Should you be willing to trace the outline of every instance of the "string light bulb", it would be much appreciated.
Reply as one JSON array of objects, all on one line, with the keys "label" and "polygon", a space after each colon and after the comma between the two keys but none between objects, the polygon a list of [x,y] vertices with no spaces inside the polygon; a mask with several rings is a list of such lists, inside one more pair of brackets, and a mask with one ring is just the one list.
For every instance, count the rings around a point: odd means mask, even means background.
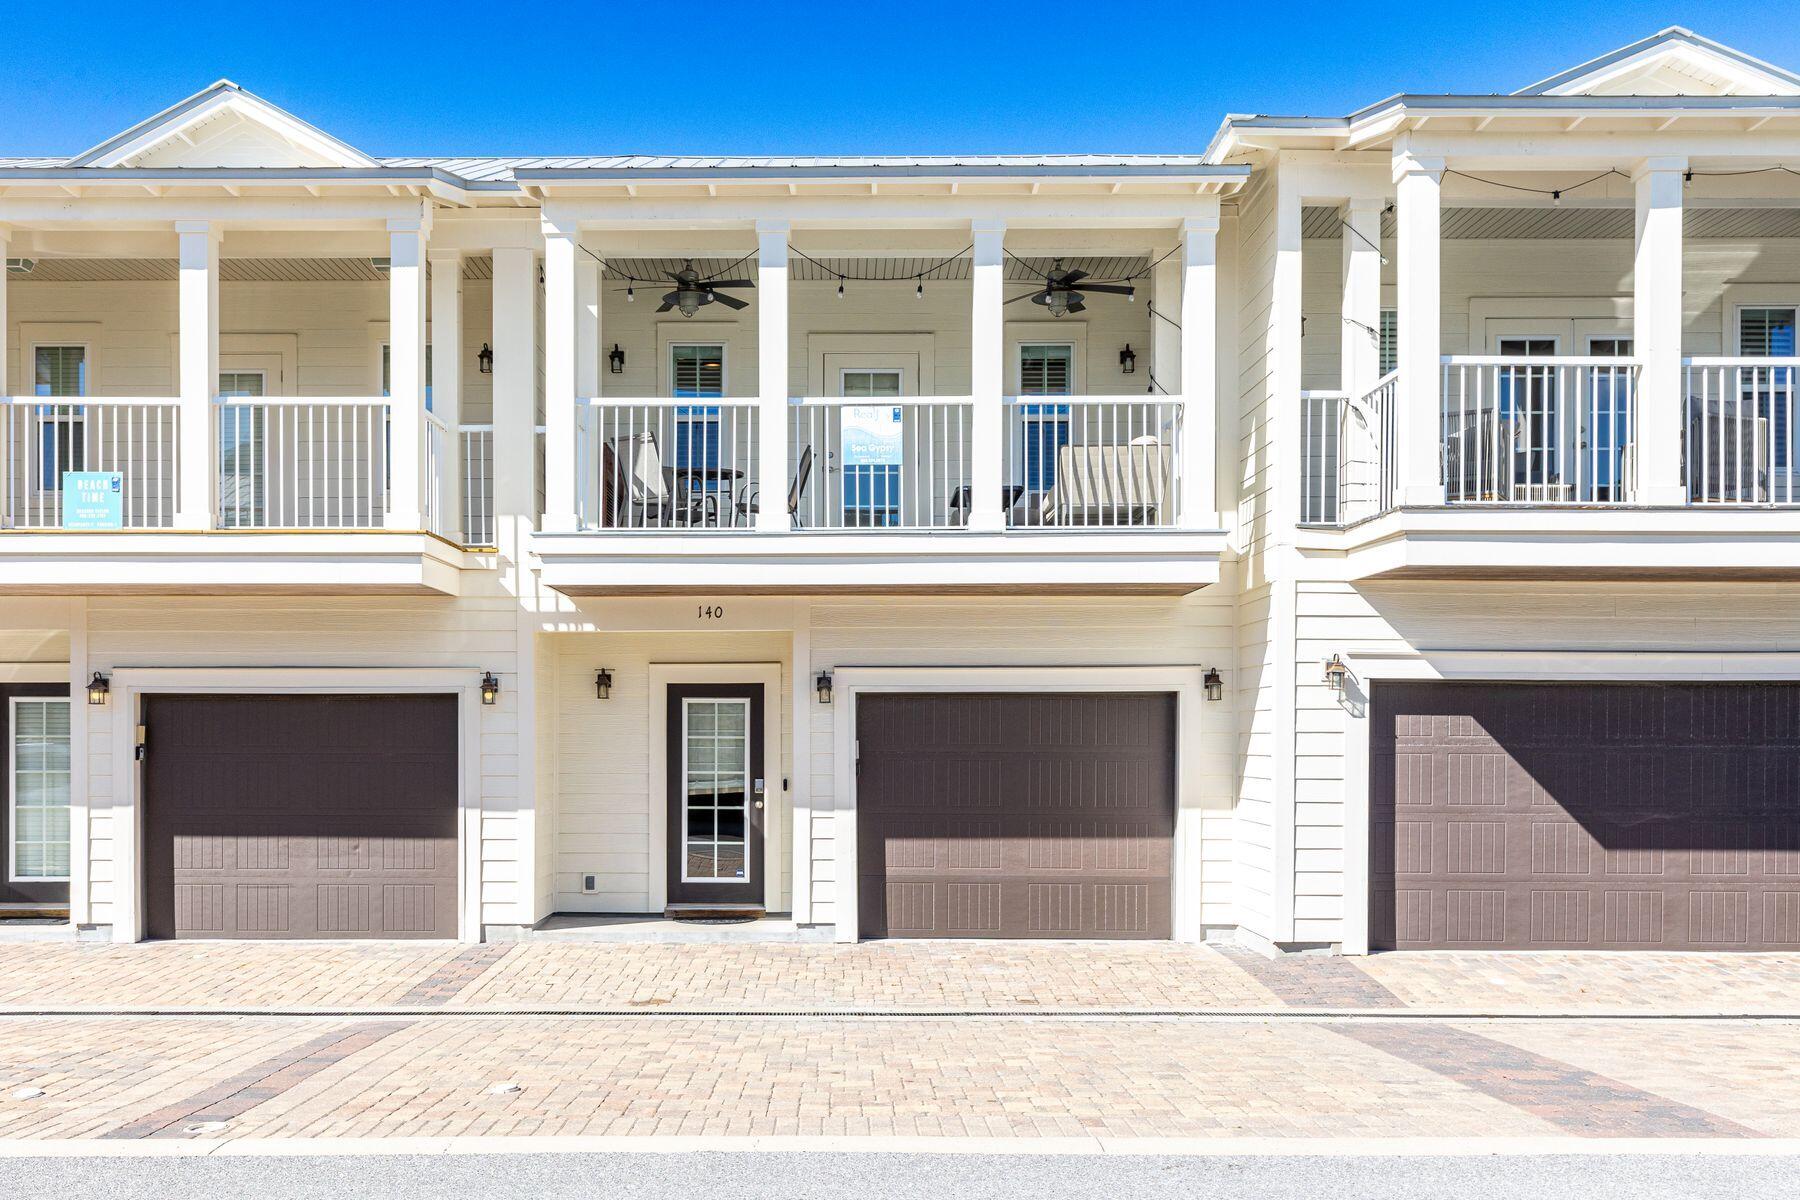
[{"label": "string light bulb", "polygon": [[840,300],[844,299],[846,293],[843,279],[841,276],[836,289],[836,297]]},{"label": "string light bulb", "polygon": [[915,293],[916,299],[923,300],[924,297],[923,282],[921,278],[916,286]]},{"label": "string light bulb", "polygon": [[629,282],[626,292],[626,299],[628,303],[635,301],[635,294],[633,286]]},{"label": "string light bulb", "polygon": [[1559,189],[1552,192],[1552,201],[1554,206],[1560,206],[1562,199],[1562,193]]},{"label": "string light bulb", "polygon": [[1126,295],[1127,302],[1135,302],[1135,285],[1128,285]]}]

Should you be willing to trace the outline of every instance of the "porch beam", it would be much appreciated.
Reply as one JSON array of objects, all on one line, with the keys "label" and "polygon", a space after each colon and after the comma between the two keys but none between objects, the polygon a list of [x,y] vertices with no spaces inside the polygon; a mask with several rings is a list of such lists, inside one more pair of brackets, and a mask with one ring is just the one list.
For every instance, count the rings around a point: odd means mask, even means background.
[{"label": "porch beam", "polygon": [[1191,218],[1183,225],[1180,349],[1180,387],[1183,409],[1179,514],[1183,527],[1213,529],[1220,527],[1215,482],[1215,444],[1217,420],[1215,359],[1217,315],[1217,236],[1221,221],[1216,213],[1209,218]]},{"label": "porch beam", "polygon": [[1642,363],[1636,391],[1636,428],[1632,437],[1637,466],[1635,499],[1642,504],[1683,506],[1688,500],[1682,466],[1685,389],[1682,376],[1684,176],[1689,160],[1672,157],[1647,160],[1633,172],[1636,206],[1633,306],[1634,353]]},{"label": "porch beam", "polygon": [[[762,532],[787,532],[791,522],[787,507],[790,468],[788,449],[790,318],[789,222],[778,220],[756,221],[755,230],[758,246],[756,290],[757,294],[759,431],[757,456],[759,493],[755,527]],[[822,462],[818,473],[824,477]]]},{"label": "porch beam", "polygon": [[426,500],[425,494],[426,426],[424,411],[426,324],[426,242],[429,226],[429,213],[389,221],[389,354],[390,494],[387,527],[400,530],[422,530],[425,526]]},{"label": "porch beam", "polygon": [[577,297],[575,263],[579,233],[575,224],[554,221],[546,215],[543,222],[545,309],[544,377],[545,381],[544,507],[540,528],[551,533],[572,532],[576,527],[576,421]]},{"label": "porch beam", "polygon": [[214,411],[218,382],[219,350],[219,287],[218,254],[220,235],[216,226],[206,221],[177,221],[178,261],[178,368],[180,411],[178,439],[180,468],[176,501],[175,528],[202,531],[214,527],[214,478],[218,459],[214,436]]},{"label": "porch beam", "polygon": [[431,362],[428,381],[432,396],[432,412],[445,426],[445,451],[437,461],[437,478],[427,484],[437,491],[440,533],[458,542],[464,540],[461,428],[462,420],[462,350],[463,254],[457,250],[430,249],[428,255],[430,282],[430,312]]},{"label": "porch beam", "polygon": [[1398,313],[1398,414],[1394,452],[1399,504],[1410,506],[1441,506],[1446,500],[1440,464],[1441,410],[1440,351],[1441,342],[1440,287],[1441,187],[1444,159],[1417,155],[1397,147],[1393,166],[1396,189]]},{"label": "porch beam", "polygon": [[971,391],[973,411],[971,425],[971,488],[968,528],[997,532],[1005,527],[1006,516],[1003,503],[1004,391],[1004,248],[1005,222],[998,220],[979,220],[972,223]]}]

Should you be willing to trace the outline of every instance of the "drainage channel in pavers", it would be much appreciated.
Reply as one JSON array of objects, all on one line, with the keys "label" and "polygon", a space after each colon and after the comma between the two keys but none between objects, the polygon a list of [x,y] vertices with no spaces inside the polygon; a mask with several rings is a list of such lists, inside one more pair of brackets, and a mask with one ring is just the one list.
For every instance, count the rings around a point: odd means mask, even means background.
[{"label": "drainage channel in pavers", "polygon": [[1276,1020],[1397,1022],[1416,1021],[1746,1022],[1775,1024],[1800,1022],[1800,1012],[1774,1012],[1594,1010],[1373,1009],[1293,1008],[1271,1009],[970,1009],[950,1010],[808,1009],[476,1008],[238,1008],[0,1009],[0,1020],[49,1019],[332,1019],[399,1018],[411,1021],[455,1019],[568,1020],[668,1019],[687,1020],[736,1019],[912,1021],[950,1019],[981,1019],[1038,1021],[1207,1020]]}]

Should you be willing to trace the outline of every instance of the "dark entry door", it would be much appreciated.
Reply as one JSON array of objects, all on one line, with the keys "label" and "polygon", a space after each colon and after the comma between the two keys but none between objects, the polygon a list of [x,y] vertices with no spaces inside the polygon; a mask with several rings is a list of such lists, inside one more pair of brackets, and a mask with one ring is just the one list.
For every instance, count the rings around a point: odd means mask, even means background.
[{"label": "dark entry door", "polygon": [[447,695],[329,695],[283,696],[172,695],[146,698],[144,755],[146,932],[154,938],[454,938],[457,934],[459,800],[456,699]]},{"label": "dark entry door", "polygon": [[667,699],[667,740],[668,899],[670,904],[764,904],[763,833],[767,792],[763,751],[764,695],[760,684],[669,685]]},{"label": "dark entry door", "polygon": [[1781,683],[1640,684],[1376,682],[1371,709],[1371,944],[1376,948],[1788,950],[1800,949],[1800,685]]},{"label": "dark entry door", "polygon": [[1175,698],[1168,694],[1000,694],[865,694],[857,699],[857,879],[860,934],[867,937],[1167,939],[1172,934],[1172,860],[1175,811]]}]

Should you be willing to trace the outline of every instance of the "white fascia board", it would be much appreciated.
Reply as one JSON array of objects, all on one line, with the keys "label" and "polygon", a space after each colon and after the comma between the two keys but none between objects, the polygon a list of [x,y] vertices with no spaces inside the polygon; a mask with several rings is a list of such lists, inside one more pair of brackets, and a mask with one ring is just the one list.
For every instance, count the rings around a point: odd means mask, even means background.
[{"label": "white fascia board", "polygon": [[162,532],[76,533],[9,533],[0,538],[0,593],[143,593],[204,594],[245,591],[298,591],[346,595],[391,592],[458,594],[465,552],[433,536],[414,533],[166,533]]},{"label": "white fascia board", "polygon": [[1800,76],[1677,25],[1592,59],[1519,90],[1516,95],[1559,94],[1602,83],[1659,58],[1685,60],[1741,81],[1748,88],[1763,86],[1775,94],[1800,92]]},{"label": "white fascia board", "polygon": [[546,586],[575,594],[671,591],[758,592],[901,591],[999,591],[1036,588],[1101,593],[1131,589],[1181,595],[1219,582],[1224,532],[1159,530],[1115,533],[906,534],[876,535],[723,533],[718,535],[538,534],[532,539]]}]

